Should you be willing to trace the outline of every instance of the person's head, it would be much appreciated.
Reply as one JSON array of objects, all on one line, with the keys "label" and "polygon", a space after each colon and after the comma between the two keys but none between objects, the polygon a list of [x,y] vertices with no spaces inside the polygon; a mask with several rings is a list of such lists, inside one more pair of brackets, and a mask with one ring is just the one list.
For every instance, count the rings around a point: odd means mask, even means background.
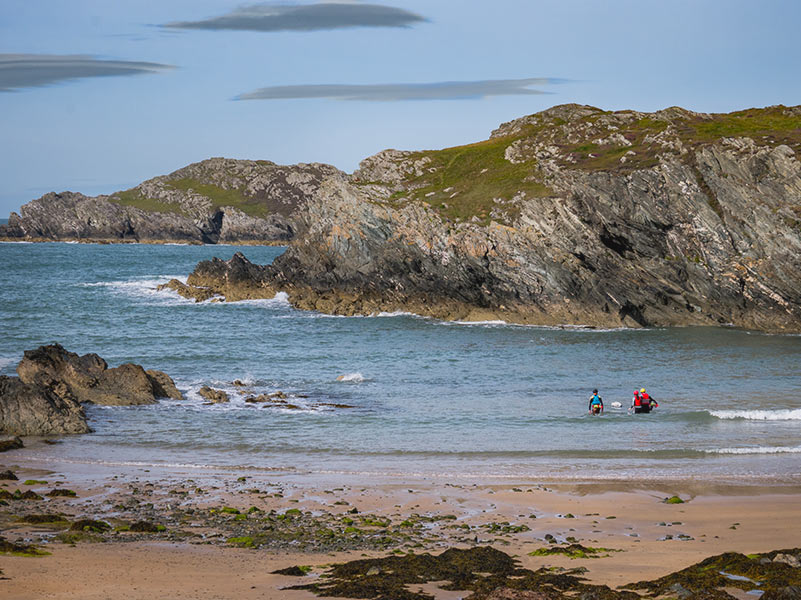
[{"label": "person's head", "polygon": [[634,395],[638,395],[640,393],[639,390],[635,389],[634,391]]},{"label": "person's head", "polygon": [[598,394],[598,389],[593,389],[592,393],[594,394]]},{"label": "person's head", "polygon": [[640,391],[640,393],[646,393],[646,392],[645,388],[641,388]]}]

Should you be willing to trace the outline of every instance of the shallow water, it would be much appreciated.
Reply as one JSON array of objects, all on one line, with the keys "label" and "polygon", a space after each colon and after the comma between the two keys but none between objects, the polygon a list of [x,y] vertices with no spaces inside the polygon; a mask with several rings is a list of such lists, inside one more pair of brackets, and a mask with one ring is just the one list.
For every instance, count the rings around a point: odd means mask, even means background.
[{"label": "shallow water", "polygon": [[[240,249],[254,262],[269,263],[283,249],[267,247],[113,245],[0,243],[0,374],[11,374],[24,351],[56,340],[75,353],[97,352],[113,366],[130,360],[171,374],[188,399],[144,407],[90,407],[92,434],[67,438],[63,444],[32,449],[41,459],[128,464],[214,465],[322,472],[414,474],[427,476],[579,478],[705,478],[720,481],[801,481],[801,337],[768,335],[729,329],[612,330],[552,329],[497,324],[454,324],[406,315],[343,318],[293,310],[281,296],[273,300],[196,304],[154,287],[174,276],[185,277],[199,260],[216,256],[226,259]],[[247,395],[283,390],[299,410],[249,406],[233,379],[245,381]],[[631,391],[644,385],[661,405],[652,415],[627,415]],[[205,406],[195,391],[204,384],[227,390],[233,397],[229,405]],[[587,397],[598,386],[608,408],[603,417],[587,416]],[[624,404],[620,411],[609,407],[614,400]]]}]

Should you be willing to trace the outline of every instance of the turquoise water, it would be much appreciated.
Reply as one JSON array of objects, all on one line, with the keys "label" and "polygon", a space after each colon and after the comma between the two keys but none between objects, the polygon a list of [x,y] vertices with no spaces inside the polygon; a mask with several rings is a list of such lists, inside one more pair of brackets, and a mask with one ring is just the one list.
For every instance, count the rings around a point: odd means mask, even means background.
[{"label": "turquoise water", "polygon": [[[499,324],[454,324],[404,315],[345,318],[293,310],[282,297],[271,300],[196,304],[154,287],[174,276],[185,277],[200,259],[232,256],[236,247],[0,243],[0,373],[11,375],[24,350],[57,341],[75,353],[97,352],[113,366],[128,360],[168,372],[188,398],[183,402],[165,401],[150,407],[89,407],[93,434],[69,437],[62,444],[33,449],[45,459],[121,464],[253,467],[321,473],[382,473],[406,475],[561,479],[654,478],[703,478],[721,481],[801,481],[801,337],[770,335],[727,329],[618,330],[550,329]],[[298,410],[248,406],[234,380],[245,381],[248,395],[282,390]],[[653,415],[627,415],[632,389],[644,386],[661,404]],[[195,392],[204,384],[229,391],[232,403],[206,407]],[[587,397],[598,386],[608,408],[603,417],[587,416]],[[281,248],[249,247],[241,250],[254,262],[267,263],[282,252]]]}]

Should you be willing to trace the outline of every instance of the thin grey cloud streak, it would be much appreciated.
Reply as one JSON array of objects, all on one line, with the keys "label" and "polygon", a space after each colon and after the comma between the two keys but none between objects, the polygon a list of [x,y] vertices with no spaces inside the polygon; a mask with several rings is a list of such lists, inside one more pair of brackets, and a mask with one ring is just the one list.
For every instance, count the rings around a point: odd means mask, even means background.
[{"label": "thin grey cloud streak", "polygon": [[359,27],[407,27],[427,20],[424,17],[403,9],[384,5],[336,2],[324,2],[310,5],[260,4],[239,8],[225,15],[198,21],[174,22],[163,25],[168,28],[216,30],[239,30],[269,32],[280,31],[303,31],[326,30]]},{"label": "thin grey cloud streak", "polygon": [[357,85],[337,84],[277,86],[267,87],[237,96],[233,100],[267,100],[323,98],[339,100],[376,101],[440,100],[480,99],[492,96],[527,95],[547,94],[548,92],[530,87],[564,82],[564,80],[549,78],[527,78],[525,79],[494,80],[388,84]]},{"label": "thin grey cloud streak", "polygon": [[0,92],[9,92],[25,88],[38,87],[70,80],[93,77],[118,76],[160,72],[174,67],[155,63],[109,60],[100,60],[90,56],[76,55],[0,54]]}]

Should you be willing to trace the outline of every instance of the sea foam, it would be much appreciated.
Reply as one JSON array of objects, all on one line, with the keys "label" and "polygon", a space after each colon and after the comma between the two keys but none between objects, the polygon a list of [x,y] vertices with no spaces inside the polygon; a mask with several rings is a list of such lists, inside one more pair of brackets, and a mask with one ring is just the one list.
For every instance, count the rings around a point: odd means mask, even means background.
[{"label": "sea foam", "polygon": [[341,382],[356,382],[356,383],[365,381],[364,376],[358,372],[350,373],[341,375],[336,378],[336,381]]},{"label": "sea foam", "polygon": [[801,409],[778,409],[774,410],[730,410],[708,411],[711,415],[720,419],[727,420],[739,419],[746,420],[779,421],[788,421],[801,420]]},{"label": "sea foam", "polygon": [[711,453],[720,454],[735,454],[742,455],[765,454],[772,454],[801,453],[801,447],[775,446],[777,447],[763,447],[723,448],[710,451]]}]

